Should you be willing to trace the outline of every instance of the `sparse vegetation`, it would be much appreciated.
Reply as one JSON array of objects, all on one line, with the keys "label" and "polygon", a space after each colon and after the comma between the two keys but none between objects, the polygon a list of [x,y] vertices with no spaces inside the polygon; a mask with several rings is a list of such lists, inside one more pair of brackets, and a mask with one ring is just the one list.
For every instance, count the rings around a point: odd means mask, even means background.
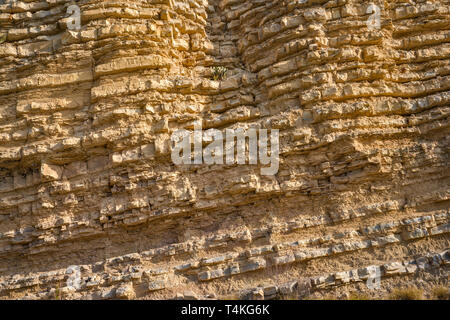
[{"label": "sparse vegetation", "polygon": [[0,33],[0,44],[6,41],[7,35],[6,33]]},{"label": "sparse vegetation", "polygon": [[286,295],[280,294],[278,295],[276,300],[286,300],[284,301],[291,300],[300,300],[298,295],[293,294],[289,295]]},{"label": "sparse vegetation", "polygon": [[352,293],[351,293],[348,299],[349,300],[370,300],[370,297],[368,295],[360,293],[356,293],[354,292]]},{"label": "sparse vegetation", "polygon": [[222,296],[217,300],[229,301],[236,300],[240,300],[240,297],[236,294],[230,294],[228,295]]},{"label": "sparse vegetation", "polygon": [[411,288],[398,288],[393,290],[389,297],[392,300],[422,300],[423,298],[423,294],[422,290],[415,288],[409,287]]},{"label": "sparse vegetation", "polygon": [[59,281],[58,284],[57,288],[55,288],[55,292],[54,299],[57,300],[62,300],[62,294],[61,285],[61,281]]},{"label": "sparse vegetation", "polygon": [[444,286],[436,286],[432,291],[432,295],[434,299],[439,300],[450,300],[450,297],[449,288]]},{"label": "sparse vegetation", "polygon": [[225,67],[221,66],[216,66],[211,68],[212,76],[213,80],[217,81],[221,81],[224,80],[228,71],[229,70]]},{"label": "sparse vegetation", "polygon": [[56,288],[55,295],[55,300],[61,300],[61,293],[59,287],[57,290]]}]

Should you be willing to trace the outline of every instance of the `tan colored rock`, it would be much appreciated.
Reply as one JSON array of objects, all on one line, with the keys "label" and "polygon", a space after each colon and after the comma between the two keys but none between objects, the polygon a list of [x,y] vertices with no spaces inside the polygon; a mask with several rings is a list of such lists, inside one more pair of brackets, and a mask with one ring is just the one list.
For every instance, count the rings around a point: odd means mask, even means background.
[{"label": "tan colored rock", "polygon": [[42,179],[45,181],[50,181],[57,180],[61,179],[63,170],[61,167],[54,165],[43,163],[41,166],[41,171],[40,169]]},{"label": "tan colored rock", "polygon": [[[59,285],[66,299],[148,299],[197,297],[226,297],[263,299],[301,297],[350,297],[353,290],[384,299],[393,287],[421,287],[429,295],[435,283],[445,283],[449,275],[449,135],[450,95],[448,29],[449,11],[443,1],[387,1],[381,5],[380,29],[368,29],[368,3],[361,0],[338,1],[218,0],[123,2],[87,0],[81,4],[81,30],[68,28],[67,0],[55,1],[8,1],[0,6],[0,242],[0,298],[54,299]],[[178,129],[193,130],[195,122],[202,122],[203,131],[243,128],[279,130],[279,169],[274,176],[261,175],[262,164],[213,164],[175,165],[171,159],[172,135]],[[371,291],[367,284],[373,270],[380,270],[381,289]],[[69,275],[79,277],[80,287],[70,285]],[[214,76],[214,71],[227,69],[223,78]]]}]

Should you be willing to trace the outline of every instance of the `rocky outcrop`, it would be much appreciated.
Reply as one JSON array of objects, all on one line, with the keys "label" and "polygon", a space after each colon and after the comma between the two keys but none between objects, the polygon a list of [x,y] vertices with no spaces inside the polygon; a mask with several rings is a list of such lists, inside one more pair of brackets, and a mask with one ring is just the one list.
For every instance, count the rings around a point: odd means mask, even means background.
[{"label": "rocky outcrop", "polygon": [[[450,55],[448,21],[450,14],[448,1],[380,1],[381,19],[380,29],[369,28],[366,0],[231,0],[29,1],[0,1],[0,298],[59,298],[95,299],[174,298],[179,292],[190,292],[182,297],[220,297],[232,294],[252,298],[272,298],[301,286],[309,291],[350,290],[371,291],[364,284],[373,265],[381,271],[379,294],[399,285],[420,286],[427,290],[439,282],[448,285],[449,259],[449,67]],[[280,169],[275,176],[261,176],[260,165],[175,165],[171,159],[171,134],[178,129],[190,129],[200,120],[204,129],[255,128],[280,130]],[[81,30],[69,30],[67,7],[76,3],[81,9]],[[211,67],[227,67],[225,79],[213,80]],[[69,285],[75,271],[80,273],[78,286]]]}]

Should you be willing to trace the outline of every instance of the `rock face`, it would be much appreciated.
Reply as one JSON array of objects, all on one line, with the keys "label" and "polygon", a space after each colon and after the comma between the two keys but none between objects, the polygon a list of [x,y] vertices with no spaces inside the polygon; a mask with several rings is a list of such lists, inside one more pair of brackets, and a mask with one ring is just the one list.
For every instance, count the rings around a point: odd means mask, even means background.
[{"label": "rock face", "polygon": [[[450,254],[449,121],[450,53],[448,23],[450,16],[448,1],[379,1],[381,28],[370,28],[367,0],[145,0],[20,1],[0,0],[0,298],[46,299],[59,297],[80,299],[189,298],[235,296],[261,299],[287,295],[360,290],[381,296],[396,286],[417,286],[426,290],[439,283],[448,284]],[[175,165],[171,159],[171,134],[179,128],[192,129],[195,121],[201,121],[203,129],[250,128],[278,129],[280,133],[280,166],[276,176],[261,176],[260,165]],[[81,10],[81,29],[69,29],[67,7],[76,3]],[[213,66],[229,68],[224,80],[211,80]],[[373,291],[368,283],[374,273],[379,284]]]}]

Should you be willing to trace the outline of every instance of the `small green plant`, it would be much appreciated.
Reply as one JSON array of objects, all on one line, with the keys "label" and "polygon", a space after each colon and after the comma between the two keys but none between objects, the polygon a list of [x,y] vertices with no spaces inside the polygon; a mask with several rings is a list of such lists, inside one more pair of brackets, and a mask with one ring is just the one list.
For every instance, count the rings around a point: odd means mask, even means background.
[{"label": "small green plant", "polygon": [[224,80],[228,70],[226,67],[220,66],[216,66],[211,68],[212,77],[214,81],[220,81]]},{"label": "small green plant", "polygon": [[7,35],[6,33],[0,33],[0,44],[6,41]]},{"label": "small green plant", "polygon": [[56,288],[55,295],[55,300],[61,300],[61,295],[59,287],[57,290]]},{"label": "small green plant", "polygon": [[449,288],[448,288],[444,286],[438,286],[434,288],[433,288],[432,292],[433,296],[434,299],[439,300],[450,300],[450,295]]},{"label": "small green plant", "polygon": [[400,288],[394,289],[390,296],[389,296],[391,300],[422,300],[423,298],[423,294],[422,290],[415,288],[410,288]]},{"label": "small green plant", "polygon": [[55,290],[55,300],[62,300],[62,294],[61,285],[61,281],[59,281],[58,284],[57,288]]}]

